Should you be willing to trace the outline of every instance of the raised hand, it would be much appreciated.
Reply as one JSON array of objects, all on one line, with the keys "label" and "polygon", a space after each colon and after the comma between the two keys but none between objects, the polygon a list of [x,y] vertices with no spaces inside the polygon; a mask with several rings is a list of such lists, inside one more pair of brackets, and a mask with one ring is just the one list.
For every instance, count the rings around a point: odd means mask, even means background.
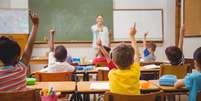
[{"label": "raised hand", "polygon": [[150,32],[145,32],[144,35],[144,37],[148,37],[147,36],[149,33]]},{"label": "raised hand", "polygon": [[54,29],[50,29],[49,32],[51,34],[55,34],[55,30]]},{"label": "raised hand", "polygon": [[34,26],[35,25],[39,25],[39,17],[37,13],[33,13],[30,9],[29,11],[29,15]]},{"label": "raised hand", "polygon": [[129,33],[129,34],[131,37],[136,35],[137,30],[136,29],[136,23],[134,23],[134,25],[130,28]]},{"label": "raised hand", "polygon": [[101,38],[99,38],[96,43],[98,47],[99,46],[102,46],[102,41],[99,39]]}]

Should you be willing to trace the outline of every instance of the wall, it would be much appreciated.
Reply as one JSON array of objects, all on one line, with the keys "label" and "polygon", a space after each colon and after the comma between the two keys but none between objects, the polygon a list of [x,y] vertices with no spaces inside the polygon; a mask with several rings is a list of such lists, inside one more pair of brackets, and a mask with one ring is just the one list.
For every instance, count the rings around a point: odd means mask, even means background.
[{"label": "wall", "polygon": [[[167,46],[174,45],[175,41],[175,0],[114,0],[114,9],[163,9],[164,15],[164,41],[163,43],[158,45],[157,52],[156,51],[157,59],[159,60],[163,60],[167,59],[165,57],[164,50]],[[89,44],[83,44],[79,45],[67,45],[69,52],[72,56],[87,56],[88,58],[92,58],[92,52],[91,45]],[[13,8],[28,8],[28,0],[1,0],[0,3],[0,8],[4,7]],[[48,51],[47,45],[35,45],[34,51],[33,52],[33,56],[45,56]],[[115,44],[111,45],[114,46],[115,46]],[[142,47],[141,48],[142,50]]]},{"label": "wall", "polygon": [[[114,9],[163,9],[164,13],[164,43],[159,45],[159,46],[157,49],[156,56],[157,54],[158,60],[164,60],[165,58],[164,51],[163,51],[167,46],[174,45],[175,39],[175,0],[114,0]],[[85,53],[85,52],[89,53],[91,49],[90,50],[90,45],[84,45],[86,46],[76,47],[68,47],[69,51],[72,55],[73,56],[86,56],[86,55],[90,58],[92,58],[92,55],[86,54]],[[42,55],[45,55],[46,51],[45,53],[44,48],[35,48],[33,55],[35,56],[39,55],[38,53],[39,51],[41,55],[41,50],[43,50],[42,53]],[[48,51],[48,49],[45,50]]]},{"label": "wall", "polygon": [[[190,38],[184,38],[184,48],[183,46],[185,57],[190,58],[191,58],[193,57],[193,53],[197,48],[201,46],[201,37],[194,37]],[[182,3],[181,10],[182,10],[181,13],[181,24],[183,24],[183,20],[184,16],[183,11],[184,13],[183,9],[184,11],[183,7],[184,9],[184,4],[183,6],[184,2],[183,4],[184,0],[180,0],[182,1],[181,5]]]}]

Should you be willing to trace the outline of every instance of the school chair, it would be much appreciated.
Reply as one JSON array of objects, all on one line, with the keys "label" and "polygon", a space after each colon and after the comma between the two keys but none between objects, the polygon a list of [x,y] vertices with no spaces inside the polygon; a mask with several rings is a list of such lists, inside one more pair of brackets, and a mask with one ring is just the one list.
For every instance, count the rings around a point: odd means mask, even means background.
[{"label": "school chair", "polygon": [[196,100],[199,101],[201,101],[201,91],[199,92],[198,92]]},{"label": "school chair", "polygon": [[64,72],[52,73],[40,72],[36,72],[35,75],[35,79],[36,77],[37,81],[42,82],[47,82],[62,81],[71,81],[72,80],[73,72]]},{"label": "school chair", "polygon": [[160,74],[159,72],[160,76],[168,74],[176,75],[177,77],[177,79],[183,79],[184,78],[186,74],[191,72],[191,68],[190,68],[189,64],[186,64],[182,65],[175,66],[171,65],[161,65],[160,68]]},{"label": "school chair", "polygon": [[155,101],[159,100],[161,101],[163,100],[159,97],[161,96],[160,92],[146,94],[134,95],[125,95],[117,94],[109,92],[107,93],[105,93],[104,96],[104,101]]},{"label": "school chair", "polygon": [[39,90],[34,89],[33,91],[33,89],[29,90],[31,89],[27,90],[29,89],[22,91],[16,91],[12,92],[14,91],[10,92],[0,92],[0,100],[3,101],[40,101],[40,95]]},{"label": "school chair", "polygon": [[191,68],[191,69],[195,69],[194,64],[194,59],[190,58],[184,58],[184,62],[185,64],[189,64]]},{"label": "school chair", "polygon": [[106,67],[107,66],[107,62],[96,62],[95,65],[97,67]]}]

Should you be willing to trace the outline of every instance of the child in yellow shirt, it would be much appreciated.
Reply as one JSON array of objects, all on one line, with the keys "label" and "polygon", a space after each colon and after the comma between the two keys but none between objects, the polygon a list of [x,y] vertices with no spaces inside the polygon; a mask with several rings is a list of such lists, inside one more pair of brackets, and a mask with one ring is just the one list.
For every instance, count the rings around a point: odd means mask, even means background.
[{"label": "child in yellow shirt", "polygon": [[139,81],[140,83],[140,72],[139,55],[139,51],[136,42],[135,36],[137,31],[136,30],[136,25],[135,23],[134,27],[131,27],[129,33],[132,46],[124,44],[121,44],[114,48],[111,55],[112,56],[112,60],[118,67],[117,69],[113,69],[108,73],[109,79],[110,89],[112,93],[122,94],[127,95],[133,95],[140,94]]}]

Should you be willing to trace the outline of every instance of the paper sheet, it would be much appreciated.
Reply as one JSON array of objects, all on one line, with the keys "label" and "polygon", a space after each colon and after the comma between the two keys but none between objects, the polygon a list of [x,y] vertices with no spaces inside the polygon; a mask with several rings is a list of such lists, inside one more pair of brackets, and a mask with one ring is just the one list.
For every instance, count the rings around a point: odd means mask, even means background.
[{"label": "paper sheet", "polygon": [[95,83],[91,83],[90,88],[90,89],[103,90],[109,90],[110,89],[109,84],[109,82],[93,82]]},{"label": "paper sheet", "polygon": [[142,66],[146,69],[159,69],[160,67],[160,66],[153,64],[149,65]]}]

